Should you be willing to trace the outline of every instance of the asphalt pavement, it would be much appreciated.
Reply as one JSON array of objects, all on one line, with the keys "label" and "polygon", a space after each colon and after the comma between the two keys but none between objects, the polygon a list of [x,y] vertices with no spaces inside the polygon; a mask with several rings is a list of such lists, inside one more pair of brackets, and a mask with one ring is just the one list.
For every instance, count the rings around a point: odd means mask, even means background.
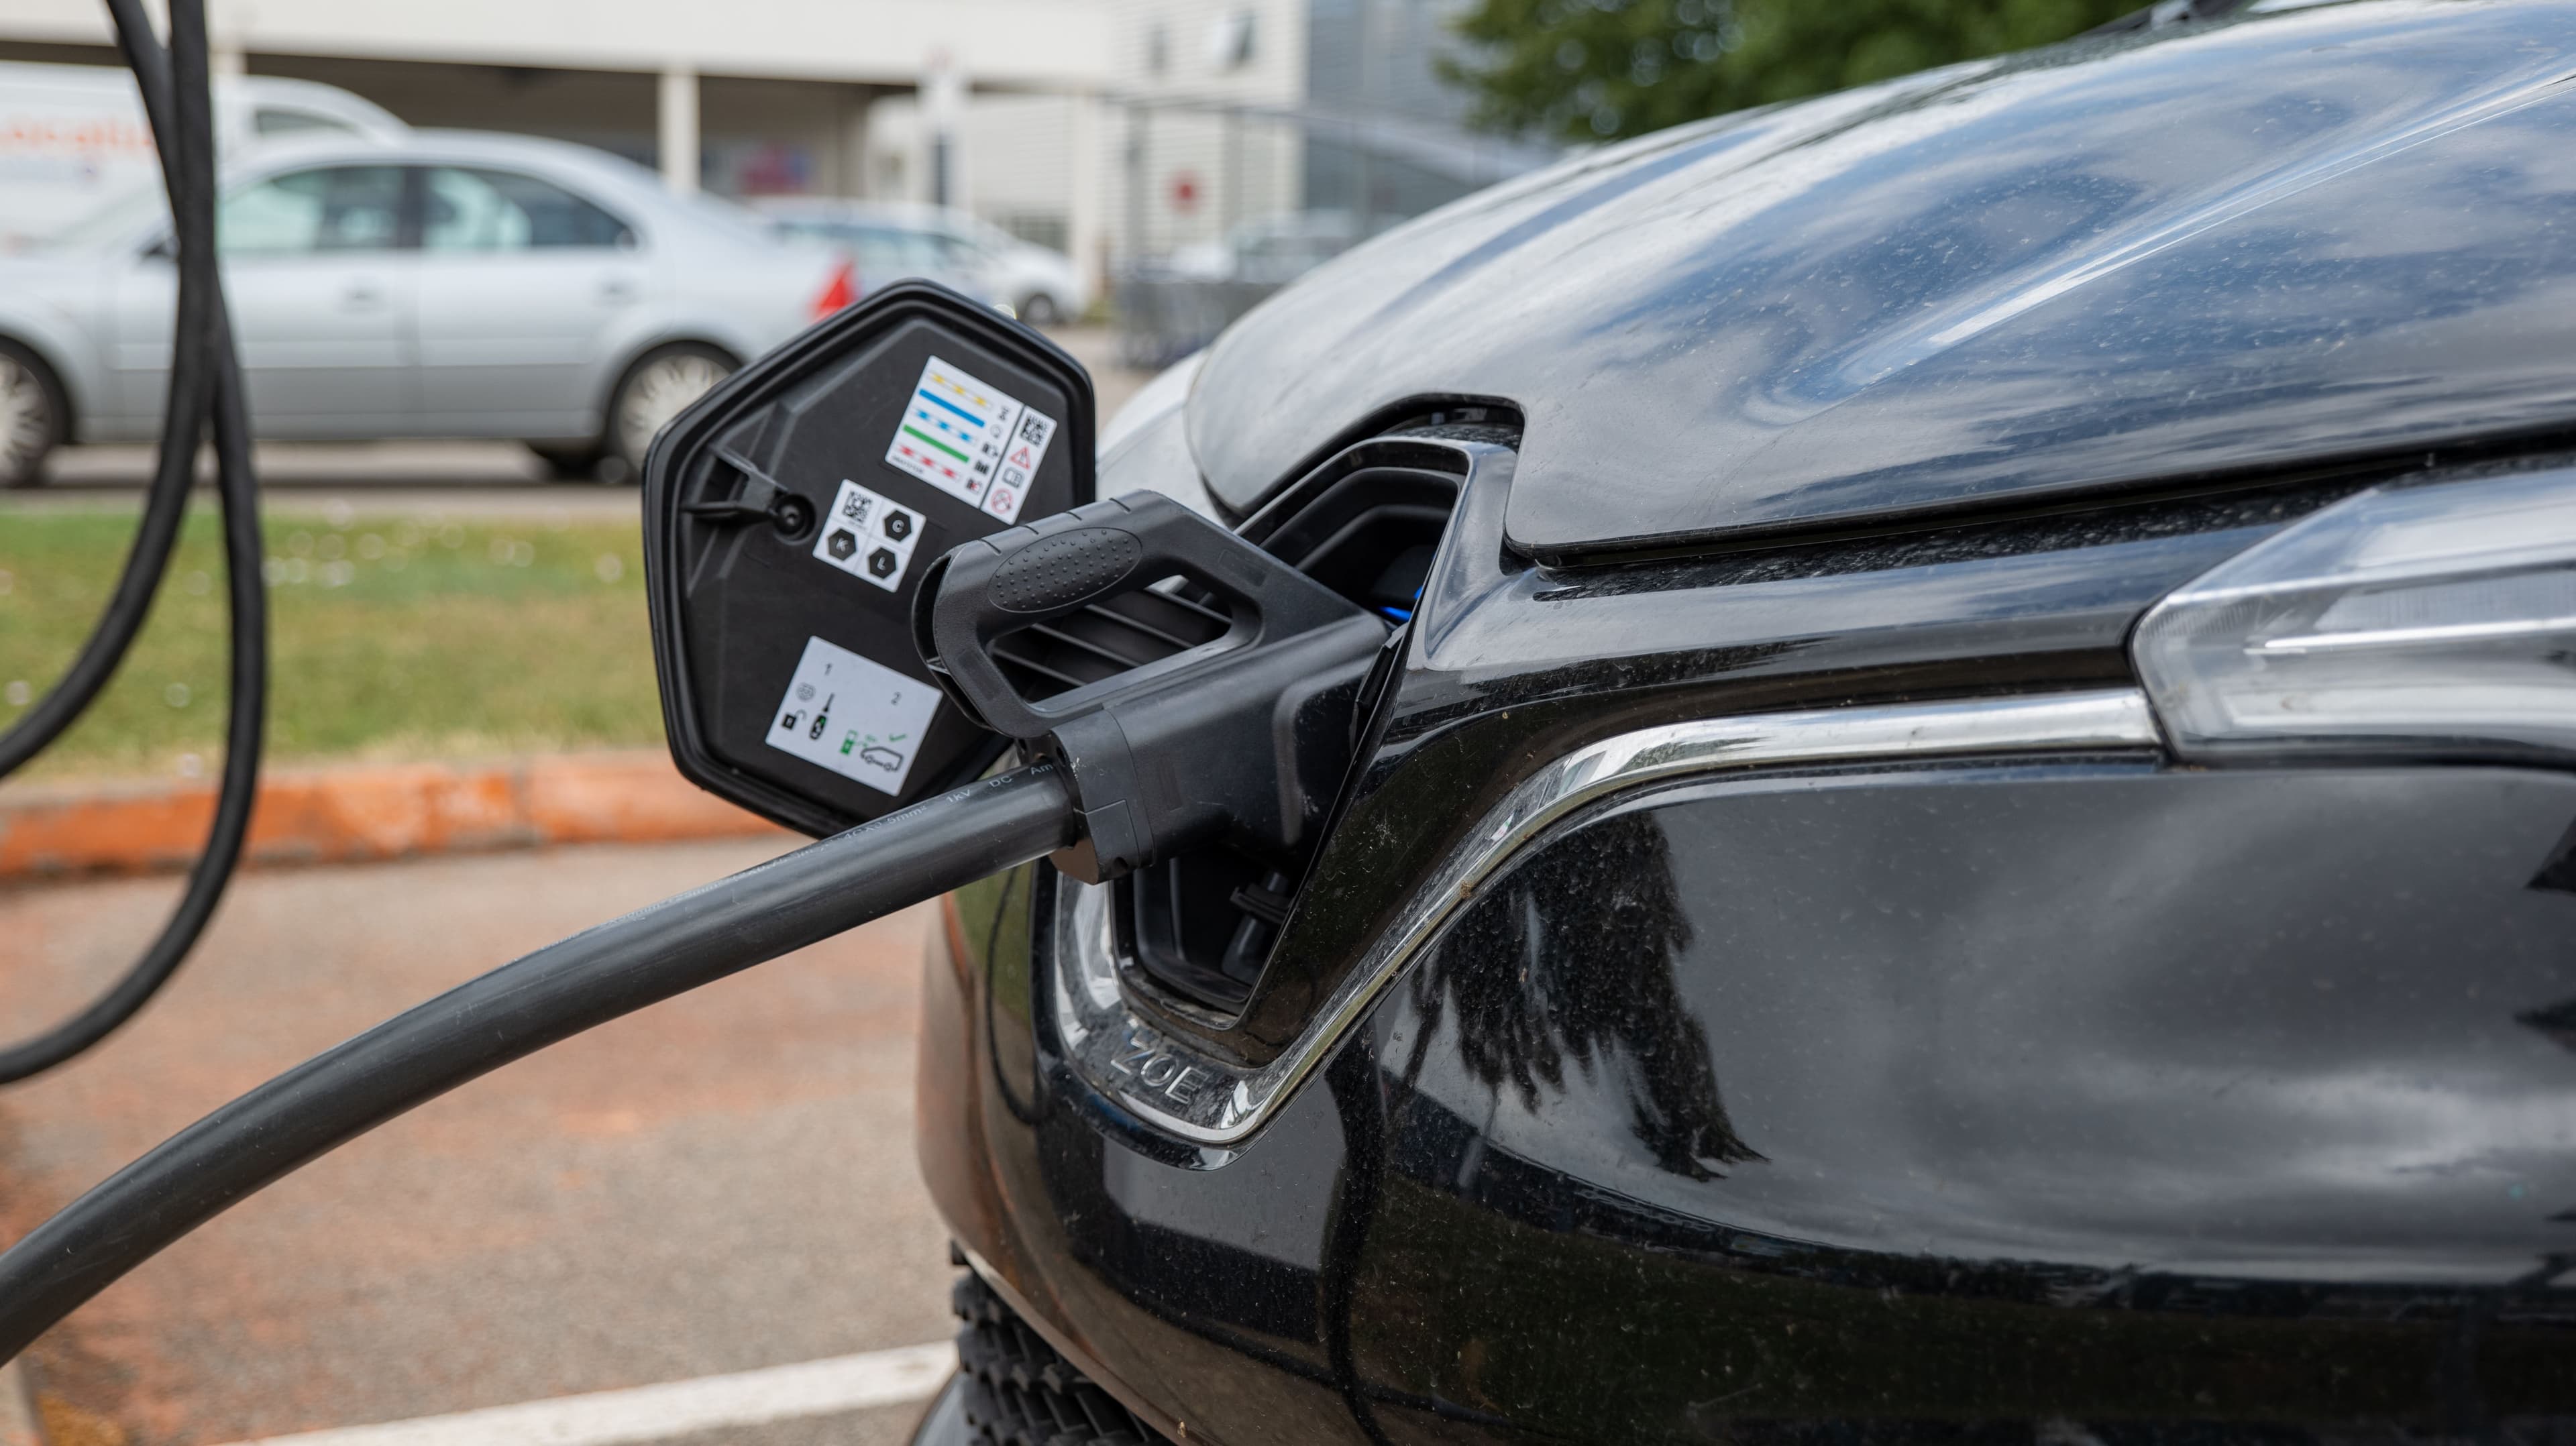
[{"label": "asphalt pavement", "polygon": [[[287,1178],[146,1265],[48,1335],[29,1359],[58,1446],[206,1446],[316,1429],[402,1421],[845,1358],[883,1378],[883,1354],[948,1339],[946,1238],[916,1177],[911,1136],[912,1049],[926,909],[917,909],[609,1025],[463,1088]],[[609,846],[244,874],[188,967],[138,1021],[70,1068],[0,1093],[0,1231],[11,1236],[220,1101],[401,1008],[554,938],[758,861],[783,845],[763,840],[647,847]],[[13,1037],[83,994],[131,957],[177,889],[166,879],[62,883],[0,892],[0,1023]],[[919,1407],[910,1401],[666,1437],[763,1446],[897,1442]],[[915,1353],[895,1397],[921,1395],[939,1364]],[[685,1383],[670,1400],[715,1399]]]}]

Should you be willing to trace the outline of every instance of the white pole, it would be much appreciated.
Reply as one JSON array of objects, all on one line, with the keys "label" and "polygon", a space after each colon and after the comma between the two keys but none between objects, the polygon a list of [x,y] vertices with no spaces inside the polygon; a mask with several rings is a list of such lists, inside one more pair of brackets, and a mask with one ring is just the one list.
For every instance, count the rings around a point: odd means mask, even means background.
[{"label": "white pole", "polygon": [[926,57],[919,85],[920,111],[925,131],[927,196],[934,205],[962,210],[970,208],[970,189],[967,183],[963,117],[967,86],[964,74],[948,50],[936,48]]},{"label": "white pole", "polygon": [[[207,6],[208,52],[209,75],[239,77],[247,74],[247,32],[254,17],[248,5],[225,0]],[[166,27],[166,8],[162,8]]]},{"label": "white pole", "polygon": [[1105,251],[1102,235],[1104,169],[1100,156],[1099,102],[1087,92],[1068,96],[1070,149],[1067,241],[1069,257],[1089,288],[1097,294],[1104,282]]},{"label": "white pole", "polygon": [[676,194],[690,194],[698,190],[700,162],[699,79],[692,67],[674,64],[660,73],[657,110],[660,168],[667,187]]}]

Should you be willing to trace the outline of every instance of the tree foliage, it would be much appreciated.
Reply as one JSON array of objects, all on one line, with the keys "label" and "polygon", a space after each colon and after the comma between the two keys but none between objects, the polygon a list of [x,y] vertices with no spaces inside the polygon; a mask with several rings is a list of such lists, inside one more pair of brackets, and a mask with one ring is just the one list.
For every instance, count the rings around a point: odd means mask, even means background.
[{"label": "tree foliage", "polygon": [[1468,58],[1443,63],[1444,74],[1476,93],[1478,123],[1502,130],[1596,141],[1635,135],[1743,107],[1813,95],[1938,65],[2061,40],[2138,8],[2142,0],[1479,0],[1456,24],[1470,45]]}]

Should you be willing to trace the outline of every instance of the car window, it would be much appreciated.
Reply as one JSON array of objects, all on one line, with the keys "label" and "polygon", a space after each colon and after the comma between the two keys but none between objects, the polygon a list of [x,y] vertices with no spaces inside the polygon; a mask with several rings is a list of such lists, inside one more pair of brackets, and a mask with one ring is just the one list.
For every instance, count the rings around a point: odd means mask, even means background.
[{"label": "car window", "polygon": [[402,180],[400,169],[392,166],[339,166],[291,172],[255,183],[225,196],[218,213],[218,247],[229,255],[291,254],[392,249],[399,244]]},{"label": "car window", "polygon": [[617,246],[632,243],[632,230],[602,208],[549,182],[518,173],[480,168],[436,167],[426,171],[421,238],[425,250],[444,252],[476,252]]},{"label": "car window", "polygon": [[989,263],[993,258],[987,250],[970,239],[951,233],[936,233],[929,239],[947,265],[955,267],[972,268]]},{"label": "car window", "polygon": [[920,274],[940,268],[941,259],[924,234],[892,227],[868,225],[850,227],[844,238],[857,255],[863,272],[870,275],[891,277]]},{"label": "car window", "polygon": [[262,137],[323,133],[354,134],[358,129],[343,119],[314,112],[263,107],[255,111],[253,118],[253,130]]}]

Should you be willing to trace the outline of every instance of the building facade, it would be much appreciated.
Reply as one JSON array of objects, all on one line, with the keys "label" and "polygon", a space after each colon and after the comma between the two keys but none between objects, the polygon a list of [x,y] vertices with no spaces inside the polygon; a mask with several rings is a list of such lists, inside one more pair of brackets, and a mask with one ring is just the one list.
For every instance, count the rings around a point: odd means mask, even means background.
[{"label": "building facade", "polygon": [[[672,184],[730,195],[817,194],[941,201],[967,208],[1025,238],[1067,250],[1099,274],[1305,210],[1350,211],[1374,228],[1526,167],[1542,154],[1466,133],[1463,100],[1434,74],[1460,0],[732,0],[723,6],[640,0],[207,0],[218,69],[316,80],[360,94],[414,125],[519,131],[590,144],[658,168]],[[0,0],[0,59],[117,64],[98,0]]]}]

